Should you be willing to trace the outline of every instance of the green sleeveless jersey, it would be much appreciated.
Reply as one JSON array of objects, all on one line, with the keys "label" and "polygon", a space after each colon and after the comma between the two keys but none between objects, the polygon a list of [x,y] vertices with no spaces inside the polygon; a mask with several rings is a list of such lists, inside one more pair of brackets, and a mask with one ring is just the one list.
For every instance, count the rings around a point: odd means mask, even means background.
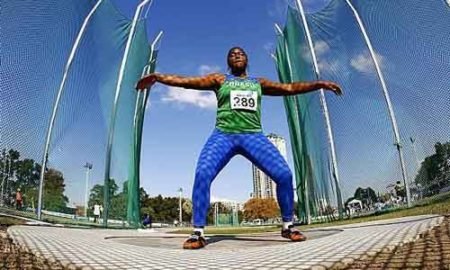
[{"label": "green sleeveless jersey", "polygon": [[241,78],[231,75],[227,75],[224,82],[216,93],[218,102],[218,106],[216,122],[216,128],[227,133],[253,133],[262,131],[261,124],[261,97],[262,93],[261,86],[258,80],[254,78]]}]

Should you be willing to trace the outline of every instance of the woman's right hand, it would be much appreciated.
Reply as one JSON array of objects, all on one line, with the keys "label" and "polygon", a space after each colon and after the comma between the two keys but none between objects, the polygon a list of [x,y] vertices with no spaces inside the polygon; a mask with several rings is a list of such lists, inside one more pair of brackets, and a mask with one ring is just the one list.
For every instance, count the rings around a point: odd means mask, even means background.
[{"label": "woman's right hand", "polygon": [[152,73],[143,77],[137,82],[136,89],[141,91],[150,88],[156,81],[156,74],[154,73]]}]

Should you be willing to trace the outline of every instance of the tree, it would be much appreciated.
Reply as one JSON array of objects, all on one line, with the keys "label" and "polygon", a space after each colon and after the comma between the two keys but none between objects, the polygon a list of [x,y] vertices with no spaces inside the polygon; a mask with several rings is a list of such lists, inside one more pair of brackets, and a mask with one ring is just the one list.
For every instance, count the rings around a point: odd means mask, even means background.
[{"label": "tree", "polygon": [[149,198],[149,196],[145,190],[144,188],[140,187],[139,192],[139,198],[141,207],[143,204],[144,206],[145,201]]},{"label": "tree", "polygon": [[376,202],[377,202],[377,197],[376,193],[371,187],[365,188],[358,187],[355,192],[353,198],[361,201],[363,205],[368,206]]},{"label": "tree", "polygon": [[154,222],[163,222],[170,223],[174,220],[179,218],[179,209],[178,211],[179,197],[167,197],[163,198],[160,194],[159,196],[146,198],[141,205],[141,214],[149,213],[152,217]]},{"label": "tree", "polygon": [[156,211],[155,213],[155,209],[154,211],[153,207],[149,206],[143,206],[143,207],[141,206],[140,212],[140,216],[142,217],[146,214],[150,215],[152,218],[153,219],[154,219]]},{"label": "tree", "polygon": [[188,199],[183,198],[182,201],[182,209],[183,221],[190,221],[192,218],[192,201]]},{"label": "tree", "polygon": [[257,219],[261,219],[265,220],[279,216],[279,209],[275,199],[271,198],[265,199],[257,198],[253,198],[249,200],[244,204],[244,218],[247,220]]},{"label": "tree", "polygon": [[62,173],[54,169],[50,169],[45,173],[43,192],[43,199],[44,209],[52,211],[64,211],[68,202],[68,198],[64,194],[65,189],[64,178]]},{"label": "tree", "polygon": [[25,159],[23,160],[18,162],[18,165],[16,171],[16,175],[17,183],[18,187],[24,188],[28,187],[30,188],[35,187],[39,185],[41,166],[41,165],[37,163],[32,159]]},{"label": "tree", "polygon": [[[88,206],[89,204],[89,207],[93,206],[96,204],[103,204],[104,200],[104,185],[100,184],[95,184],[97,185],[94,185],[90,192],[89,201]],[[114,179],[110,179],[109,186],[109,195],[112,196],[116,195],[118,188],[117,184],[116,184]]]},{"label": "tree", "polygon": [[8,150],[3,149],[1,153],[0,164],[0,173],[1,177],[0,179],[0,183],[3,193],[2,195],[5,200],[5,203],[10,204],[13,194],[17,188],[13,179],[15,175],[15,172],[17,168],[20,156],[19,152],[13,149]]},{"label": "tree", "polygon": [[24,206],[29,206],[35,208],[36,206],[38,191],[37,191],[39,184],[41,169],[41,165],[37,163],[32,159],[25,159],[19,162],[17,167],[16,176],[15,189],[21,188],[23,195],[24,202]]},{"label": "tree", "polygon": [[129,195],[125,192],[121,192],[121,193],[111,196],[110,209],[111,209],[109,213],[109,218],[114,219],[125,220],[127,217],[127,195]]},{"label": "tree", "polygon": [[[93,187],[90,191],[89,199],[88,204],[88,214],[92,216],[92,208],[93,208],[95,204],[103,205],[104,203],[104,185],[98,184],[97,184],[93,186]],[[109,182],[109,193],[110,203],[112,199],[116,194],[118,190],[118,185],[116,184],[114,179],[110,179]]]},{"label": "tree", "polygon": [[[16,190],[20,188],[23,195],[24,206],[30,206],[33,208],[37,207],[39,182],[41,174],[41,165],[33,160],[26,158],[22,160],[20,159],[21,155],[17,150],[11,149],[8,150],[4,149],[1,151],[0,166],[1,181],[4,185],[4,193],[7,197],[12,198]],[[64,194],[65,190],[64,177],[62,173],[58,170],[49,168],[46,171],[44,179],[43,188],[42,201],[44,209],[54,211],[65,211],[68,199]]]},{"label": "tree", "polygon": [[450,142],[443,144],[439,142],[435,144],[435,153],[425,158],[421,165],[418,173],[415,178],[415,183],[420,185],[424,187],[425,195],[431,195],[439,192],[439,190],[449,184],[450,178]]}]

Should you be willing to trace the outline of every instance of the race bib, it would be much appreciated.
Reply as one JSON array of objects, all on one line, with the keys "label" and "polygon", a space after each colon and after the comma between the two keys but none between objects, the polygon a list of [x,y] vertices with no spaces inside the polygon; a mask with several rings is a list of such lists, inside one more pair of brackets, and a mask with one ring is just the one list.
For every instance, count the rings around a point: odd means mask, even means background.
[{"label": "race bib", "polygon": [[257,110],[257,92],[255,91],[231,90],[233,91],[230,91],[230,99],[231,109],[239,109],[255,111]]}]

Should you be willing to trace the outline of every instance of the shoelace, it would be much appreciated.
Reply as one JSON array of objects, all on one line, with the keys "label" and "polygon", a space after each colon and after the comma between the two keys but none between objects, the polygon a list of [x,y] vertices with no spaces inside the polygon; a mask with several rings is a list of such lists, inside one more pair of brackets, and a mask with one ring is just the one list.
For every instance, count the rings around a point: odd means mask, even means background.
[{"label": "shoelace", "polygon": [[202,236],[198,233],[194,232],[195,233],[191,234],[188,240],[191,241],[195,241],[200,240],[198,239]]},{"label": "shoelace", "polygon": [[290,234],[300,234],[300,231],[297,229],[292,225],[288,226],[288,229],[282,231],[286,233],[287,231]]}]

